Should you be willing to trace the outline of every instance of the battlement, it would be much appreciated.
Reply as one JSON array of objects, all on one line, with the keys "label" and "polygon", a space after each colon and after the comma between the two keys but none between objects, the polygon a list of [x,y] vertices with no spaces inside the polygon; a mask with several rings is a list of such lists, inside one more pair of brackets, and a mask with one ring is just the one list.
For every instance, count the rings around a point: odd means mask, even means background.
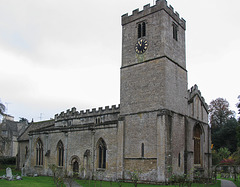
[{"label": "battlement", "polygon": [[65,112],[61,112],[60,114],[56,114],[55,117],[55,121],[67,119],[81,118],[85,117],[89,117],[101,115],[111,114],[115,113],[119,113],[120,111],[120,103],[119,105],[105,106],[104,108],[102,107],[97,108],[99,109],[94,108],[90,110],[91,109],[83,110],[82,110],[78,112],[74,106],[71,110],[69,109]]},{"label": "battlement", "polygon": [[150,4],[148,4],[144,6],[142,11],[139,11],[139,9],[136,9],[132,11],[132,15],[128,15],[128,13],[122,15],[122,25],[124,25],[131,22],[135,21],[137,19],[147,16],[147,15],[155,13],[155,12],[163,10],[171,16],[185,31],[186,27],[186,21],[182,18],[180,18],[178,12],[174,12],[174,8],[170,5],[168,6],[166,0],[156,0],[156,5],[155,5],[151,7]]},{"label": "battlement", "polygon": [[206,102],[205,101],[204,97],[202,97],[200,90],[199,90],[197,85],[195,83],[194,87],[193,85],[189,91],[188,89],[189,99],[189,103],[191,103],[192,102],[194,97],[197,95],[199,96],[200,100],[201,100],[203,105],[206,109],[207,111],[208,107],[208,106]]}]

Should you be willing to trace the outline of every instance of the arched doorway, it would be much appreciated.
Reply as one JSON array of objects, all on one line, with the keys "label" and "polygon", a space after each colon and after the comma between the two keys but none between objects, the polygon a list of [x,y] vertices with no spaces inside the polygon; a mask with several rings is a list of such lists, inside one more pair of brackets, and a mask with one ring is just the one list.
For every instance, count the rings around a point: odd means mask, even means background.
[{"label": "arched doorway", "polygon": [[80,164],[80,160],[78,156],[75,155],[71,157],[71,163],[72,173],[75,174],[79,173]]},{"label": "arched doorway", "polygon": [[79,173],[79,164],[77,160],[76,159],[73,163],[73,172],[75,173]]}]

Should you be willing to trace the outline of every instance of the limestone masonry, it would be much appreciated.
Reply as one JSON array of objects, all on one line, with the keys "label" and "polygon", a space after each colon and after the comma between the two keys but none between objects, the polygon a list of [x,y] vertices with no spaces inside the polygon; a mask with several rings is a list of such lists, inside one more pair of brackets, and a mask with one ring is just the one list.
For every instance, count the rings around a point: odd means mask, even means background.
[{"label": "limestone masonry", "polygon": [[130,179],[130,172],[139,172],[139,181],[167,182],[172,174],[179,175],[187,174],[193,179],[195,171],[199,171],[204,178],[210,177],[211,159],[211,135],[208,123],[208,107],[196,84],[188,91],[188,85],[186,65],[185,33],[186,23],[172,7],[167,5],[166,0],[157,0],[155,6],[145,5],[142,11],[134,10],[132,15],[124,14],[122,18],[122,54],[120,96],[120,105],[82,111],[76,111],[76,107],[56,115],[54,120],[32,123],[18,139],[19,143],[18,156],[18,165],[26,174],[53,175],[49,165],[55,164],[61,172],[70,175],[74,173],[83,178],[90,178],[107,180]]}]

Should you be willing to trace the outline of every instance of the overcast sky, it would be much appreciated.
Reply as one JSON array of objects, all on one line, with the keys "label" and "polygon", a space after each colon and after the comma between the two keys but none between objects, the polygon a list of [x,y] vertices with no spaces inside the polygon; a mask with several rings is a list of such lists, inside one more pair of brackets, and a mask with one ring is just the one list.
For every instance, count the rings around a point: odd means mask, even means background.
[{"label": "overcast sky", "polygon": [[[153,5],[153,0],[93,0],[89,1],[75,0],[68,1],[64,0],[0,0],[0,101],[7,106],[7,113],[14,116],[16,121],[21,117],[36,121],[50,119],[56,114],[74,107],[80,110],[102,107],[120,103],[120,77],[121,55],[121,15],[127,13],[131,14],[132,10],[138,8],[142,10],[143,6],[149,3]],[[168,0],[168,4],[172,5],[177,12],[185,19],[187,24],[186,39],[187,64],[189,87],[197,84],[208,104],[214,99],[221,97],[229,101],[231,109],[236,111],[235,103],[239,102],[237,98],[240,94],[239,77],[240,62],[239,58],[240,50],[240,26],[239,22],[240,0]]]}]

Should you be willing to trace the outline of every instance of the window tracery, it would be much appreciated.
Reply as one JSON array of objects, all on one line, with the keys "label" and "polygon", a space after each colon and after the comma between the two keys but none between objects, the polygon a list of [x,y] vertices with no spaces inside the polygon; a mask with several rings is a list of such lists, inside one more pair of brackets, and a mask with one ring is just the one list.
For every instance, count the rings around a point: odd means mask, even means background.
[{"label": "window tracery", "polygon": [[60,140],[57,145],[58,159],[58,166],[63,166],[63,165],[64,161],[63,163],[64,157],[64,147],[62,141]]},{"label": "window tracery", "polygon": [[38,138],[36,145],[36,165],[43,165],[43,144],[41,140],[39,139]]},{"label": "window tracery", "polygon": [[97,145],[98,155],[98,168],[102,168],[105,169],[106,167],[106,153],[107,149],[105,141],[101,138],[100,138]]}]

